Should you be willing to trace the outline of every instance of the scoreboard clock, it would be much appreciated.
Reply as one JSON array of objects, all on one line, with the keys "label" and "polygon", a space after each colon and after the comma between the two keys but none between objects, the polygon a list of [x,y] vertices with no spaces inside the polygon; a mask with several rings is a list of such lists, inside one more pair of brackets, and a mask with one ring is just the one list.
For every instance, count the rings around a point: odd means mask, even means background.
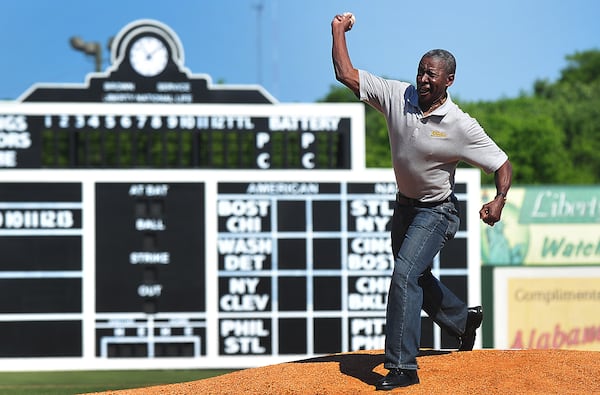
[{"label": "scoreboard clock", "polygon": [[[111,58],[115,72],[124,76],[129,74],[131,81],[138,79],[141,83],[144,79],[151,78],[164,77],[165,82],[177,75],[176,71],[183,68],[183,48],[178,36],[167,26],[157,21],[151,20],[138,20],[124,27],[112,40],[111,51]],[[169,64],[174,64],[176,68],[169,68],[171,75],[162,74],[167,71]],[[129,70],[134,71],[132,75]]]},{"label": "scoreboard clock", "polygon": [[149,35],[142,35],[134,40],[129,49],[128,58],[133,70],[142,76],[147,77],[153,77],[158,75],[164,71],[167,66],[169,59],[169,51],[163,40],[155,36]]}]

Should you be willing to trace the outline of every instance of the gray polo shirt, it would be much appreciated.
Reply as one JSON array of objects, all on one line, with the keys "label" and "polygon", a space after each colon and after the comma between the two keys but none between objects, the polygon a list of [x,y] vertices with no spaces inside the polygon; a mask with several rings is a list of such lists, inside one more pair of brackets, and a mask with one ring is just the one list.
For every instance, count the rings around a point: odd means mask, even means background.
[{"label": "gray polo shirt", "polygon": [[360,86],[360,100],[366,102],[384,115],[387,122],[393,167],[399,192],[408,197],[426,202],[440,201],[448,197],[454,188],[455,171],[459,161],[463,161],[480,168],[488,174],[497,170],[504,164],[508,157],[485,132],[476,120],[465,113],[452,101],[449,95],[445,103],[425,118],[418,104],[418,94],[415,87],[409,83],[381,78],[363,70],[359,70]]}]

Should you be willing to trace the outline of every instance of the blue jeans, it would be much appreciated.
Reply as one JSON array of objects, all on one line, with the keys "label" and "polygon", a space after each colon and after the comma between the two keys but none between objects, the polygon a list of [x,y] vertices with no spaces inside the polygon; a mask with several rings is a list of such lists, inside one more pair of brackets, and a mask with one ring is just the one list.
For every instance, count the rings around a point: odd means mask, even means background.
[{"label": "blue jeans", "polygon": [[417,356],[419,351],[421,330],[421,310],[423,309],[436,324],[459,337],[464,331],[466,325],[467,305],[431,274],[431,265],[434,258],[448,240],[453,238],[459,227],[458,205],[456,199],[453,195],[451,201],[431,207],[418,207],[396,203],[392,220],[392,249],[395,259],[394,268],[389,291],[386,316],[385,368],[417,369]]}]

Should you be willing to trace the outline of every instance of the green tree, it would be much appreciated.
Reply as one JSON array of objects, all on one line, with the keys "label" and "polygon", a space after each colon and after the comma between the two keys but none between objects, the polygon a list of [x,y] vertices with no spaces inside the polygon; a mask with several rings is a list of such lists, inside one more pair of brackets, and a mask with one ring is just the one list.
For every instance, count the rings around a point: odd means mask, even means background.
[{"label": "green tree", "polygon": [[[461,104],[462,108],[476,118],[486,131],[503,150],[508,153],[514,168],[513,183],[539,184],[558,183],[568,183],[572,176],[573,170],[569,160],[568,153],[564,148],[565,135],[558,124],[548,115],[551,107],[547,101],[529,97],[523,97],[516,99],[507,99],[496,102],[470,103]],[[493,175],[482,175],[482,182],[488,184],[493,183]]]},{"label": "green tree", "polygon": [[561,76],[555,84],[543,80],[535,81],[534,86],[534,96],[552,103],[553,109],[548,113],[565,133],[565,148],[569,153],[569,159],[572,166],[577,171],[573,173],[570,183],[590,184],[600,182],[600,140],[598,136],[600,129],[597,120],[600,115],[600,50],[590,50],[567,56],[568,64],[566,68],[561,71]]},{"label": "green tree", "polygon": [[587,50],[589,51],[576,52],[575,54],[566,56],[568,63],[567,67],[562,70],[558,84],[569,83],[581,83],[588,84],[600,80],[600,50]]}]

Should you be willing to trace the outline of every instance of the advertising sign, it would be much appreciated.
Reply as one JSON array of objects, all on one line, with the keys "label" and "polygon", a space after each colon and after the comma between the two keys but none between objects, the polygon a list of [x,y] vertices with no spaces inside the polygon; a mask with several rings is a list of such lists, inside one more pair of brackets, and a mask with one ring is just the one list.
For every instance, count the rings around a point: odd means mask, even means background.
[{"label": "advertising sign", "polygon": [[600,268],[573,267],[549,268],[503,268],[497,267],[494,272],[495,316],[494,347],[502,349],[555,349],[600,350],[600,319],[598,315],[600,308]]},{"label": "advertising sign", "polygon": [[[496,265],[600,265],[600,186],[532,186],[511,188],[502,216],[502,221],[491,227],[482,225],[482,264]],[[482,201],[489,201],[496,193],[495,188],[482,188]]]}]

